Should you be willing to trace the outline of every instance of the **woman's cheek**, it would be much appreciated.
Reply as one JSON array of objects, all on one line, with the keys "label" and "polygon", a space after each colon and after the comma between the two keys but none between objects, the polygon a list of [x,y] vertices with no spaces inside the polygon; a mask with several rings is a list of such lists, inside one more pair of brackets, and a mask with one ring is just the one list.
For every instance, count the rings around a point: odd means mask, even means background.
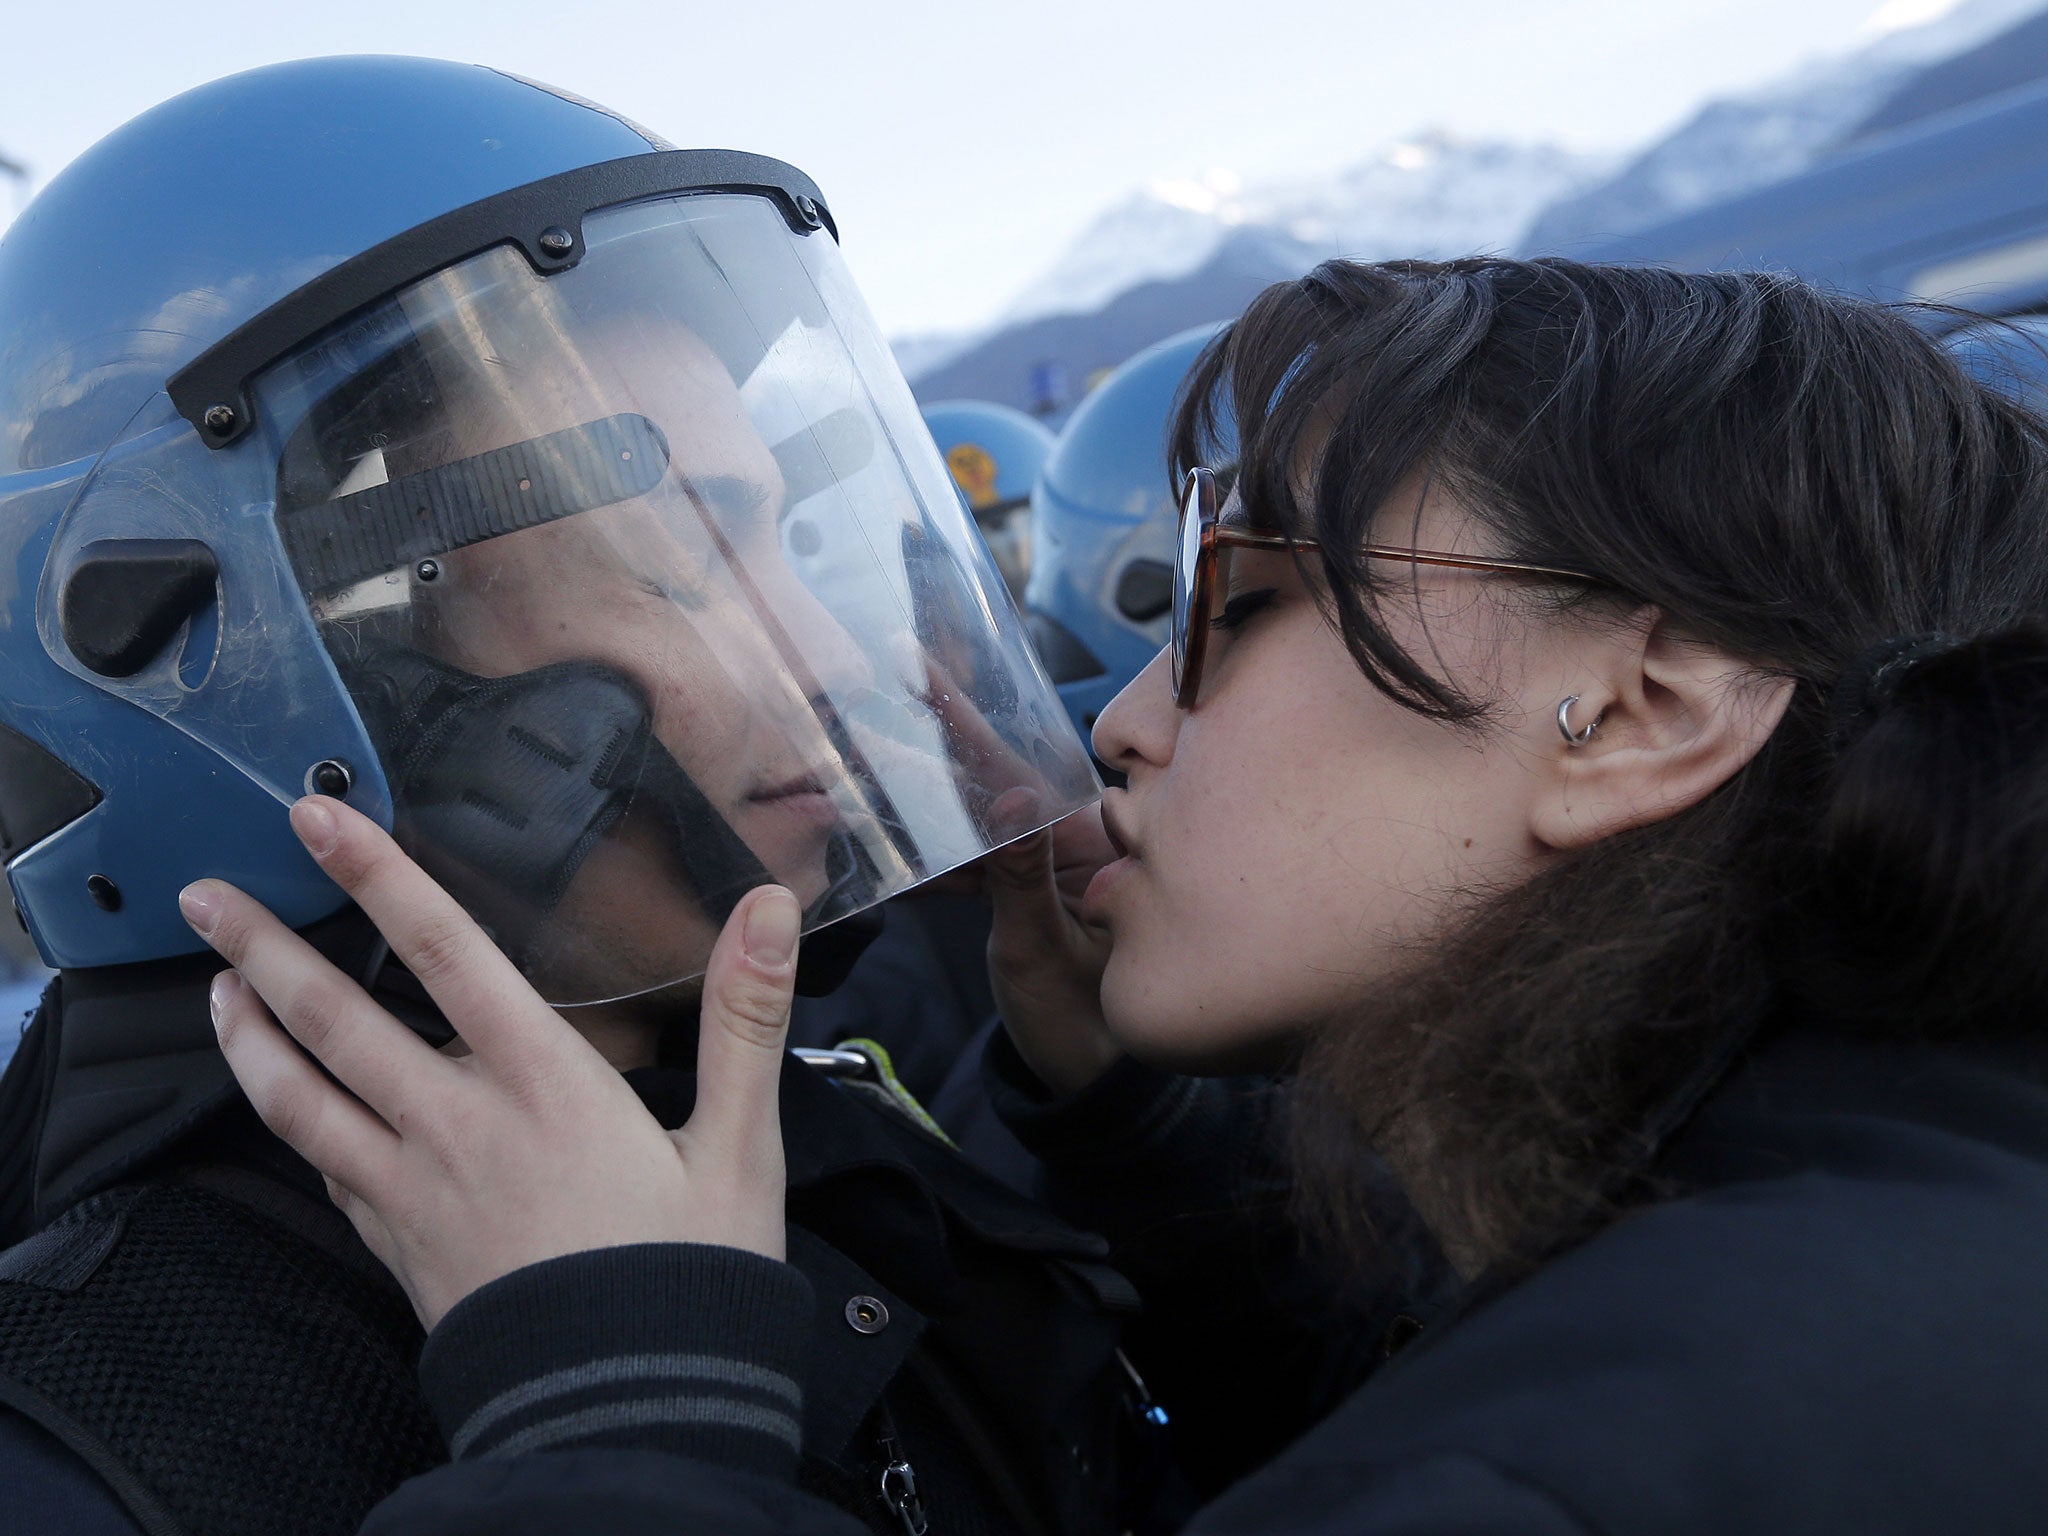
[{"label": "woman's cheek", "polygon": [[1273,1023],[1244,997],[1244,983],[1269,989],[1275,979],[1266,966],[1245,975],[1247,955],[1211,912],[1200,901],[1177,905],[1154,885],[1149,867],[1127,886],[1113,915],[1112,944],[1101,993],[1105,1020],[1120,1045],[1136,1058],[1169,1070],[1198,1072],[1228,1061],[1274,1033]]},{"label": "woman's cheek", "polygon": [[1157,1069],[1200,1076],[1271,1070],[1281,1066],[1302,1025],[1286,1007],[1262,1010],[1231,990],[1232,980],[1224,968],[1195,962],[1166,967],[1120,970],[1114,956],[1104,979],[1102,997],[1105,1020],[1115,1041],[1132,1057]]}]

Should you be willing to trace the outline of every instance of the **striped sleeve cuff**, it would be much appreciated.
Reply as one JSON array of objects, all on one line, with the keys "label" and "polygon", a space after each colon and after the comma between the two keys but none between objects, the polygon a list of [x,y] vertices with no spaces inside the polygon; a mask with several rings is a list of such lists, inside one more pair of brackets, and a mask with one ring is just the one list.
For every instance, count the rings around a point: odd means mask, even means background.
[{"label": "striped sleeve cuff", "polygon": [[481,1288],[450,1311],[429,1338],[420,1363],[423,1388],[456,1460],[511,1457],[541,1451],[598,1447],[662,1450],[772,1477],[792,1476],[801,1441],[802,1377],[809,1345],[812,1302],[810,1283],[793,1267],[735,1249],[695,1244],[645,1244],[577,1253],[524,1268]]}]

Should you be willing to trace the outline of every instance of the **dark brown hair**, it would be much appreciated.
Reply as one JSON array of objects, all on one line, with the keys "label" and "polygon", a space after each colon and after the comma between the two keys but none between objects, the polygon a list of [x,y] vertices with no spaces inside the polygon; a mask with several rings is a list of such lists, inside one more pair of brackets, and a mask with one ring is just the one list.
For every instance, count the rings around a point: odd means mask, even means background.
[{"label": "dark brown hair", "polygon": [[[2048,648],[2035,624],[2048,609],[2048,434],[2032,414],[1965,375],[1914,313],[1828,294],[1786,277],[1476,259],[1445,263],[1331,264],[1267,291],[1206,350],[1186,385],[1169,452],[1177,476],[1235,437],[1240,493],[1253,521],[1319,540],[1312,577],[1359,666],[1388,696],[1455,729],[1484,729],[1487,700],[1465,696],[1391,640],[1376,616],[1377,596],[1408,573],[1355,554],[1394,488],[1425,468],[1485,522],[1501,557],[1593,573],[1611,588],[1578,601],[1656,605],[1687,632],[1798,684],[1782,723],[1749,766],[1689,811],[1560,859],[1522,887],[1478,894],[1359,1017],[1323,1031],[1314,1043],[1295,1136],[1322,1214],[1345,1224],[1347,1195],[1317,1171],[1348,1166],[1360,1135],[1430,1169],[1432,1207],[1469,1258],[1526,1262],[1642,1188],[1656,1145],[1756,1030],[1790,1016],[1844,1030],[1945,1036],[2033,1028],[2048,987]],[[1830,722],[1827,697],[1843,670],[1878,641],[1937,632],[1940,654],[1870,696],[1852,731]],[[1306,456],[1312,502],[1294,492]]]}]

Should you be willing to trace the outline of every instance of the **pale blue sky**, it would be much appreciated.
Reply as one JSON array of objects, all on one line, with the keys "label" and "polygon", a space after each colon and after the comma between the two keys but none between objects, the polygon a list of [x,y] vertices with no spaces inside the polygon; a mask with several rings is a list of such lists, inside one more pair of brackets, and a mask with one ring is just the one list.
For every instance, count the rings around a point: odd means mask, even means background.
[{"label": "pale blue sky", "polygon": [[[753,0],[742,5],[634,0],[273,0],[269,5],[174,5],[167,0],[0,4],[0,148],[46,177],[120,121],[191,85],[261,63],[329,52],[403,52],[473,60],[549,81],[610,105],[682,144],[736,147],[777,155],[807,170],[829,194],[851,264],[891,333],[970,326],[994,313],[1100,209],[1145,181],[1227,167],[1249,177],[1328,172],[1421,128],[1620,148],[1673,124],[1705,99],[1855,42],[1881,0],[1045,0],[1031,5],[895,0]],[[1941,0],[1891,0],[1892,12],[1941,10]]]}]

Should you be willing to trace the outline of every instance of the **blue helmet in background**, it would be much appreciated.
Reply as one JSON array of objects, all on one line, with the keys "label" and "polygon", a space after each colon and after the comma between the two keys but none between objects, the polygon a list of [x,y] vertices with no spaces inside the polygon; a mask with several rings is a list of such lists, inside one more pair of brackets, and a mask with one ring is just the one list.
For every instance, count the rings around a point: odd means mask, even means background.
[{"label": "blue helmet in background", "polygon": [[1971,376],[2040,413],[2048,416],[2048,316],[2024,316],[1972,324],[1944,336],[1943,344]]},{"label": "blue helmet in background", "polygon": [[1077,408],[1059,436],[1032,495],[1034,558],[1025,601],[1027,625],[1076,726],[1087,738],[1099,713],[1168,643],[1178,509],[1164,453],[1169,420],[1177,392],[1198,354],[1220,328],[1220,322],[1184,331],[1137,354],[1110,373]]},{"label": "blue helmet in background", "polygon": [[[198,952],[175,895],[202,875],[230,879],[297,928],[347,905],[291,834],[285,808],[304,792],[336,794],[396,833],[558,1005],[639,996],[699,972],[718,924],[746,889],[770,877],[799,890],[809,932],[1085,804],[1097,787],[1079,743],[1046,742],[1026,807],[985,761],[960,762],[934,694],[1007,738],[1043,739],[1060,706],[844,263],[819,189],[786,164],[723,150],[678,150],[598,105],[486,68],[411,58],[351,57],[267,67],[198,87],[124,125],[59,174],[0,240],[0,850],[17,906],[46,962],[100,968]],[[617,910],[648,916],[629,937]]]},{"label": "blue helmet in background", "polygon": [[1055,440],[1053,434],[1038,420],[1014,408],[989,402],[959,400],[934,403],[923,408],[924,419],[991,550],[1013,596],[1021,602],[1032,559],[1030,500],[1032,489]]}]

